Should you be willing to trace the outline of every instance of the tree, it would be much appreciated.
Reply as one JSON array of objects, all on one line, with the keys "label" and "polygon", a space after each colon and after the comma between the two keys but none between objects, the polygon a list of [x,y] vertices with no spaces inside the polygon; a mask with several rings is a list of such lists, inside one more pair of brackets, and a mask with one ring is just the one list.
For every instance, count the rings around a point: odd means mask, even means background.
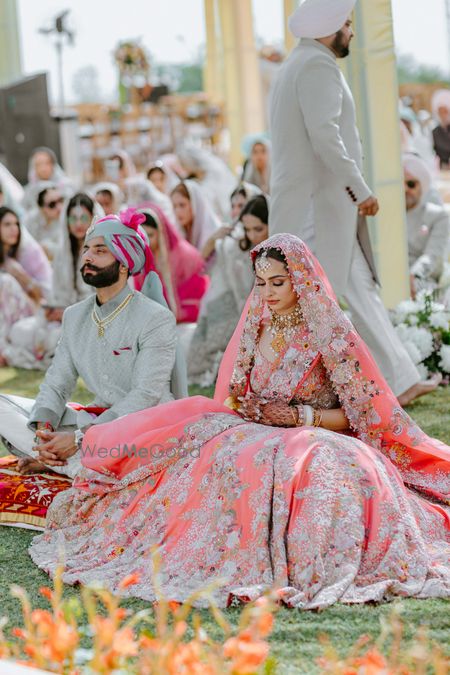
[{"label": "tree", "polygon": [[437,83],[450,84],[450,79],[439,66],[434,66],[419,64],[412,55],[407,55],[403,54],[398,56],[397,61],[397,69],[399,84],[414,83],[429,83],[433,84]]}]

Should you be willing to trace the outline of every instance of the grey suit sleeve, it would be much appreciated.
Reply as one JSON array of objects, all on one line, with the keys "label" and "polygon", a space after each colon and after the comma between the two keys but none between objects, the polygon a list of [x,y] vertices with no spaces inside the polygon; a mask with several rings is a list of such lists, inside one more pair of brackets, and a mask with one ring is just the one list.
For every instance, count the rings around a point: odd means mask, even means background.
[{"label": "grey suit sleeve", "polygon": [[66,408],[66,404],[75,388],[78,376],[67,342],[67,335],[66,312],[63,316],[61,335],[52,363],[47,372],[30,415],[28,426],[34,429],[38,422],[49,421],[55,430],[59,425]]},{"label": "grey suit sleeve", "polygon": [[371,196],[372,192],[365,182],[357,164],[349,155],[340,133],[339,120],[342,111],[343,91],[339,70],[325,57],[313,62],[303,71],[297,81],[297,94],[307,130],[314,152],[334,175],[350,196],[353,192],[355,204],[359,204]]},{"label": "grey suit sleeve", "polygon": [[413,264],[410,271],[413,275],[423,278],[433,277],[438,279],[442,271],[443,264],[446,259],[448,250],[449,228],[449,218],[446,212],[442,208],[442,212],[438,214],[430,225],[430,233],[423,253]]},{"label": "grey suit sleeve", "polygon": [[164,389],[170,382],[172,369],[174,365],[176,345],[176,321],[171,311],[167,310],[154,316],[142,332],[139,342],[139,350],[133,368],[131,391],[121,400],[96,418],[93,424],[100,424],[108,422],[127,414],[151,407],[159,403]]}]

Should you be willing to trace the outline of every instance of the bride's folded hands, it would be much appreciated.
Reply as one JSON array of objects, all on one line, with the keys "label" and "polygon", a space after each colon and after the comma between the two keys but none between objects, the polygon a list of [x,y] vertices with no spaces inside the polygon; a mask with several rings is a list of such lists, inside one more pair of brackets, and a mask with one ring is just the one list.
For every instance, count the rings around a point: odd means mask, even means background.
[{"label": "bride's folded hands", "polygon": [[333,431],[344,431],[349,429],[349,423],[342,408],[328,409],[313,409],[309,406],[313,420],[309,421],[302,404],[297,405],[289,404],[280,400],[269,401],[249,392],[245,397],[238,397],[239,405],[237,411],[245,420],[255,422],[269,426],[289,427],[314,426],[321,427]]}]

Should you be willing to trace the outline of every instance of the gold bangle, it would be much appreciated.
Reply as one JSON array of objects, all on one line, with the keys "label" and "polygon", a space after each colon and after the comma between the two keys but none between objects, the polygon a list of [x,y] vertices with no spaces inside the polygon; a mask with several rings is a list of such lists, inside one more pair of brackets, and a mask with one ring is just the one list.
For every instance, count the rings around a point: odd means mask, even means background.
[{"label": "gold bangle", "polygon": [[321,409],[315,409],[313,415],[313,426],[318,428],[321,424],[323,415],[323,410]]},{"label": "gold bangle", "polygon": [[[298,409],[294,406],[295,407],[291,407],[291,412],[295,428],[296,427],[298,426],[299,419],[299,416]],[[295,416],[295,411],[298,414],[296,415]]]}]

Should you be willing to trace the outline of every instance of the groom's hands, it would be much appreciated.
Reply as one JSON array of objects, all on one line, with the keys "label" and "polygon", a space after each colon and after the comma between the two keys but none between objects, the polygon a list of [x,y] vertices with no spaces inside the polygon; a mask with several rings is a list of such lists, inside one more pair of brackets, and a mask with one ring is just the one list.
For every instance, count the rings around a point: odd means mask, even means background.
[{"label": "groom's hands", "polygon": [[38,460],[49,466],[62,466],[67,464],[67,459],[77,452],[77,448],[75,440],[75,435],[73,431],[61,432],[55,432],[44,429],[37,429],[36,436],[40,442],[31,449],[39,454]]}]

